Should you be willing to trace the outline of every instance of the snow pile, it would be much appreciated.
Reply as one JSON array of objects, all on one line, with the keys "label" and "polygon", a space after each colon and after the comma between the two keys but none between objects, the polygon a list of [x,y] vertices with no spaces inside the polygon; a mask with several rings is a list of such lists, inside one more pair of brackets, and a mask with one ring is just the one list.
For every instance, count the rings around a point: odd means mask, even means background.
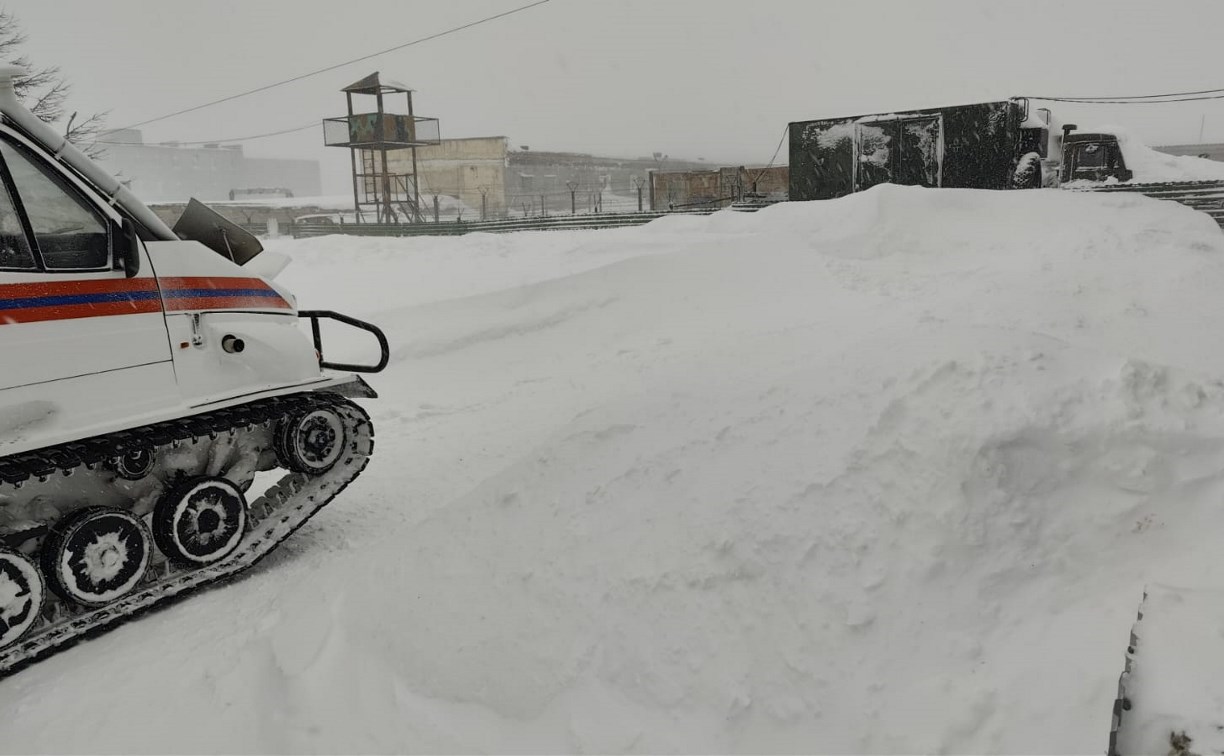
[{"label": "snow pile", "polygon": [[1134,655],[1127,683],[1127,697],[1131,706],[1121,714],[1125,725],[1118,740],[1118,752],[1141,754],[1224,753],[1224,691],[1219,682],[1220,670],[1224,668],[1224,590],[1191,591],[1163,586],[1151,586],[1141,606],[1142,619],[1135,625],[1133,643]]},{"label": "snow pile", "polygon": [[1128,169],[1133,171],[1132,183],[1194,181],[1215,181],[1224,180],[1224,163],[1197,157],[1169,155],[1155,150],[1147,146],[1136,136],[1124,128],[1115,126],[1106,126],[1090,131],[1116,134]]},{"label": "snow pile", "polygon": [[298,259],[281,277],[306,307],[329,307],[375,318],[389,331],[395,360],[375,384],[376,456],[366,474],[251,577],[157,613],[0,683],[7,750],[573,752],[1101,752],[1127,640],[1145,584],[1224,585],[1217,535],[1224,523],[1224,348],[1224,235],[1206,215],[1140,196],[880,187],[836,201],[778,204],[756,213],[667,218],[636,229],[395,240],[331,237],[276,245]]}]

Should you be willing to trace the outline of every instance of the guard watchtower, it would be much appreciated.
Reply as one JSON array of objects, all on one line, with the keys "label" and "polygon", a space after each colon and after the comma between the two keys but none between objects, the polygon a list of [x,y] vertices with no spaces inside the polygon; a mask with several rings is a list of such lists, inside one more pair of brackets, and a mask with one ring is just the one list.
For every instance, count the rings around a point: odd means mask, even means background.
[{"label": "guard watchtower", "polygon": [[[413,111],[412,90],[398,83],[381,80],[378,71],[340,90],[346,94],[347,117],[329,118],[323,121],[325,145],[350,148],[354,200],[358,223],[423,222],[417,178],[416,147],[440,144],[439,119],[416,116]],[[387,151],[405,149],[411,151],[411,173],[391,173],[388,167]],[[384,94],[406,94],[407,114],[385,112]],[[354,112],[354,95],[373,96],[377,100],[374,112]]]}]

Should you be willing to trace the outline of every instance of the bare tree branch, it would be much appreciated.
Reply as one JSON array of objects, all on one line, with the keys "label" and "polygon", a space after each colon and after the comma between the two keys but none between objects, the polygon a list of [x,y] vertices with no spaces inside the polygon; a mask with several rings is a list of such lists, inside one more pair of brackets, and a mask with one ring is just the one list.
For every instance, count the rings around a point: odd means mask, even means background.
[{"label": "bare tree branch", "polygon": [[[14,88],[17,95],[36,116],[48,123],[54,124],[63,121],[71,87],[57,66],[35,67],[21,49],[28,38],[15,15],[6,9],[0,8],[0,60],[26,69],[30,73],[14,82]],[[65,137],[92,158],[104,155],[104,147],[95,140],[105,131],[106,113],[95,113],[78,122],[74,113],[65,128]]]}]

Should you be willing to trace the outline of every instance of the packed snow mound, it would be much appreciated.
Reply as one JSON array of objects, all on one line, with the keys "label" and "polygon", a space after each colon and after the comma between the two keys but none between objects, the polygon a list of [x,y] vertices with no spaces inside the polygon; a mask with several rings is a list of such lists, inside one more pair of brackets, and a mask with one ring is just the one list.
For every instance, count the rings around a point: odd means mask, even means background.
[{"label": "packed snow mound", "polygon": [[54,658],[0,685],[8,750],[572,752],[1101,752],[1108,738],[1111,706],[1135,609],[1148,582],[1224,587],[1217,537],[1224,520],[1224,365],[1224,234],[1206,215],[1140,196],[879,187],[838,201],[779,204],[757,212],[665,219],[636,229],[395,240],[332,237],[277,246],[298,258],[282,277],[307,307],[351,299],[388,330],[395,356],[389,372],[373,377],[378,450],[368,472],[255,576],[174,607]]},{"label": "packed snow mound", "polygon": [[1105,126],[1098,129],[1084,130],[1116,134],[1127,166],[1134,174],[1130,183],[1197,181],[1211,181],[1224,180],[1224,163],[1212,160],[1190,156],[1176,156],[1159,152],[1149,147],[1127,129],[1115,126]]},{"label": "packed snow mound", "polygon": [[1140,609],[1141,617],[1132,632],[1131,662],[1126,683],[1126,694],[1132,705],[1122,713],[1126,724],[1119,734],[1116,752],[1124,754],[1185,754],[1224,753],[1224,694],[1218,683],[1220,669],[1224,668],[1224,644],[1220,641],[1224,626],[1224,590],[1197,591],[1159,585],[1149,586]]}]

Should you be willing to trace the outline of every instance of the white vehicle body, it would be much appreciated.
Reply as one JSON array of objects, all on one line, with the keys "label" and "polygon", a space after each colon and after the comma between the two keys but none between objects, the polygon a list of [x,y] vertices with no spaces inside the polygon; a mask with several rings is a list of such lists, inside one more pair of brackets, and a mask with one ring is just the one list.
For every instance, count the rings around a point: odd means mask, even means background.
[{"label": "white vehicle body", "polygon": [[[293,296],[271,282],[286,260],[261,256],[256,238],[193,200],[172,230],[109,175],[19,104],[12,86],[21,69],[0,66],[0,345],[6,358],[0,361],[0,676],[161,602],[239,573],[266,555],[361,473],[372,451],[373,428],[365,412],[346,397],[375,395],[352,371],[378,372],[389,359],[387,342],[377,327],[329,311],[298,312]],[[376,334],[382,354],[378,365],[333,365],[324,361],[318,319],[331,318]],[[277,470],[283,474],[252,501],[246,499],[256,474]],[[300,327],[300,315],[310,318],[313,339]]]},{"label": "white vehicle body", "polygon": [[[50,172],[64,196],[36,198],[47,203],[86,205],[106,230],[110,252],[104,265],[88,269],[0,266],[0,343],[9,357],[0,368],[0,456],[38,448],[72,439],[145,424],[236,401],[353,381],[352,375],[324,374],[311,342],[300,329],[293,298],[269,281],[193,240],[149,239],[139,242],[139,273],[131,277],[120,267],[123,213],[76,173],[12,125],[1,124],[0,139],[10,163],[16,153]],[[16,181],[31,168],[14,166],[6,170],[19,197],[29,191]],[[225,352],[222,342],[228,335],[241,339],[246,348],[238,354]]]}]

